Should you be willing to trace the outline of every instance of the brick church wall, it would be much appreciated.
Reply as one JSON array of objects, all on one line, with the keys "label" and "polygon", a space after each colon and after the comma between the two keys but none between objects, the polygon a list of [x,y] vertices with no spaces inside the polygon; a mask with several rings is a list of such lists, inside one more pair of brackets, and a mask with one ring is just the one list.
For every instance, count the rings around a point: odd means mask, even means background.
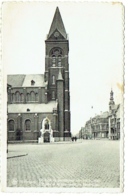
[{"label": "brick church wall", "polygon": [[[8,130],[8,141],[14,141],[18,140],[17,136],[17,132],[19,129],[21,133],[20,138],[21,141],[33,141],[31,140],[37,141],[40,136],[40,129],[42,129],[42,125],[43,119],[47,117],[51,122],[52,129],[54,129],[54,126],[57,126],[53,123],[55,122],[54,119],[53,113],[38,113],[36,116],[35,113],[24,113],[19,116],[19,115],[15,113],[13,114],[10,113],[8,116],[8,121],[13,120],[14,120],[14,131],[9,131],[9,127]],[[25,122],[28,118],[31,122],[31,128],[30,130],[26,130],[25,127]],[[19,126],[19,121],[20,121],[20,125]],[[18,117],[20,117],[20,120],[19,119]]]}]

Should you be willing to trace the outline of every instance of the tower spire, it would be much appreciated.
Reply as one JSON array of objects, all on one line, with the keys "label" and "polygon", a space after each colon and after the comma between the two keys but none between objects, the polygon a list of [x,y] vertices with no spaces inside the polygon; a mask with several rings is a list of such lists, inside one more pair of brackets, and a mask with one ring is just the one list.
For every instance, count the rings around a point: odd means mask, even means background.
[{"label": "tower spire", "polygon": [[115,104],[113,94],[114,94],[112,89],[111,87],[110,98],[109,105],[111,110],[111,106]]},{"label": "tower spire", "polygon": [[58,30],[62,35],[65,39],[67,36],[66,32],[62,19],[60,12],[58,7],[57,6],[54,16],[50,29],[48,36],[48,39],[54,32],[54,31]]},{"label": "tower spire", "polygon": [[110,101],[114,101],[114,99],[113,94],[114,94],[112,89],[111,87],[110,97]]}]

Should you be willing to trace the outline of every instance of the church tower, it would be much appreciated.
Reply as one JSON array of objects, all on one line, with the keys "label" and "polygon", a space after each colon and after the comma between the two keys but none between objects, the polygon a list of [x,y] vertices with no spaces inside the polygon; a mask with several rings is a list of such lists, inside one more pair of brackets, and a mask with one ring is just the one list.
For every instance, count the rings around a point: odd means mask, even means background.
[{"label": "church tower", "polygon": [[112,104],[113,106],[115,104],[113,94],[114,94],[111,88],[110,97],[109,106],[109,110],[113,109],[112,108]]},{"label": "church tower", "polygon": [[58,100],[58,128],[60,141],[66,140],[70,140],[69,139],[71,135],[70,130],[70,102],[69,81],[69,64],[68,60],[69,48],[69,43],[68,38],[62,19],[60,12],[58,7],[57,6],[55,13],[47,38],[45,42],[46,46],[45,61],[45,70],[44,79],[48,86],[47,96],[47,100],[50,101],[54,101]]}]

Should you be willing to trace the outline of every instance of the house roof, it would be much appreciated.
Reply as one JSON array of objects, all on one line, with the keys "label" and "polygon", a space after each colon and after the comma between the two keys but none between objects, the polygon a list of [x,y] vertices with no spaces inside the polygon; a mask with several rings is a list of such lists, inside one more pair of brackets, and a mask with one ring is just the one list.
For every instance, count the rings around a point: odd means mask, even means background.
[{"label": "house roof", "polygon": [[109,114],[109,112],[103,112],[100,116],[100,118],[108,118]]},{"label": "house roof", "polygon": [[64,26],[60,12],[58,7],[57,6],[55,13],[52,23],[50,29],[48,36],[48,39],[52,34],[52,32],[53,34],[56,29],[63,35],[64,38],[68,37],[67,36],[66,31]]},{"label": "house roof", "polygon": [[117,110],[119,106],[119,104],[117,105],[112,105],[112,110]]},{"label": "house roof", "polygon": [[[49,103],[45,104],[46,103],[38,104],[9,104],[8,107],[8,113],[45,113],[47,112],[52,113],[53,111],[53,109],[57,109],[57,102],[55,101],[50,101]],[[27,111],[28,108],[30,111]]]},{"label": "house roof", "polygon": [[[31,74],[27,75],[8,75],[7,78],[7,83],[13,87],[45,87],[46,83],[44,81],[44,75],[42,74]],[[34,85],[31,85],[31,81],[33,80],[35,82]]]}]

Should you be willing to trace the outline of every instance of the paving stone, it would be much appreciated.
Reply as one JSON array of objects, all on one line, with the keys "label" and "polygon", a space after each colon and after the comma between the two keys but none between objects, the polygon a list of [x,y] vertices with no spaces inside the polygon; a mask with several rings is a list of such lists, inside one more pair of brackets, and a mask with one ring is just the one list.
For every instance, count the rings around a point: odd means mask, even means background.
[{"label": "paving stone", "polygon": [[27,156],[23,156],[19,158],[13,158],[7,159],[7,186],[10,187],[87,187],[112,188],[116,188],[120,187],[120,141],[88,140],[83,140],[83,143],[57,144],[45,144],[41,145],[33,144],[15,144],[9,145],[9,153],[13,152],[17,153],[17,151],[20,153],[28,154]]}]

